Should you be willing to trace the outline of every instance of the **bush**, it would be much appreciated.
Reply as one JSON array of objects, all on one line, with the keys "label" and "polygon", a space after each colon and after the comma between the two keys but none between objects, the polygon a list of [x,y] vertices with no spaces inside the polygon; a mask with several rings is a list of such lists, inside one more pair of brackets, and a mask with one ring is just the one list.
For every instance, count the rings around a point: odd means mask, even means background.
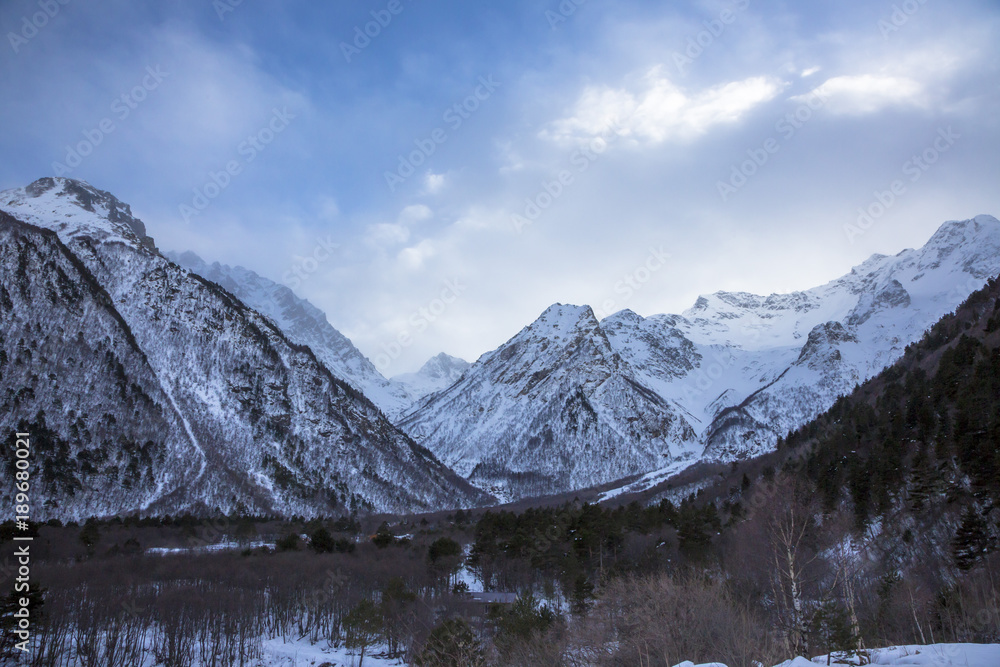
[{"label": "bush", "polygon": [[396,538],[389,527],[387,522],[383,522],[379,527],[372,541],[378,548],[382,549],[388,547],[396,542]]},{"label": "bush", "polygon": [[276,545],[275,544],[277,552],[298,551],[299,549],[299,536],[293,533],[277,540]]},{"label": "bush", "polygon": [[419,667],[482,667],[486,664],[481,646],[471,628],[465,620],[453,617],[436,627],[430,634],[422,649],[414,659],[414,666]]},{"label": "bush", "polygon": [[330,533],[326,529],[321,527],[315,530],[310,536],[310,547],[317,553],[328,553],[334,551],[336,547],[335,541]]},{"label": "bush", "polygon": [[428,556],[431,563],[436,563],[440,558],[460,556],[463,552],[460,544],[454,540],[447,537],[441,537],[433,542],[428,549]]}]

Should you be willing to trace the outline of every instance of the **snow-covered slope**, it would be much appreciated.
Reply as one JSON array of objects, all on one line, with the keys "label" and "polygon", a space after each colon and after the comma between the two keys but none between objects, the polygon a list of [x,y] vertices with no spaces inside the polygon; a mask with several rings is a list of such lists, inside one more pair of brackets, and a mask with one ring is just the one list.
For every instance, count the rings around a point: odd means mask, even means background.
[{"label": "snow-covered slope", "polygon": [[579,488],[657,468],[691,452],[695,434],[681,413],[639,382],[630,368],[615,353],[590,308],[556,304],[499,349],[484,355],[454,384],[431,396],[400,422],[401,427],[435,452],[438,457],[474,483],[502,497],[514,498]]},{"label": "snow-covered slope", "polygon": [[274,282],[240,266],[233,267],[216,262],[208,264],[193,252],[166,252],[165,256],[184,268],[220,285],[256,311],[270,318],[293,341],[309,346],[321,362],[337,376],[346,381],[376,404],[390,419],[397,416],[413,403],[416,398],[406,388],[383,377],[371,362],[342,334],[330,324],[325,314],[308,301],[299,297],[288,287]]},{"label": "snow-covered slope", "polygon": [[221,288],[161,257],[124,203],[77,180],[44,178],[27,187],[0,193],[0,209],[11,215],[0,223],[4,238],[0,276],[3,334],[0,374],[0,429],[11,433],[22,421],[55,448],[32,488],[37,519],[131,512],[232,511],[310,515],[363,506],[381,510],[402,511],[473,504],[486,499],[387,421],[379,409],[348,384],[334,376],[306,346],[291,341],[270,321]]},{"label": "snow-covered slope", "polygon": [[444,389],[456,382],[469,367],[469,362],[446,354],[440,353],[426,362],[417,372],[397,375],[392,377],[392,381],[403,388],[410,398],[411,404],[430,394]]},{"label": "snow-covered slope", "polygon": [[[756,455],[773,447],[776,439],[829,407],[835,399],[900,357],[906,345],[920,338],[924,331],[1000,271],[1000,221],[985,215],[970,220],[946,222],[921,249],[903,251],[892,257],[875,255],[844,276],[825,285],[802,292],[764,297],[743,293],[718,293],[701,298],[682,316],[656,316],[644,319],[616,314],[602,322],[614,347],[660,395],[678,400],[695,418],[694,424],[710,457],[728,459]],[[693,369],[683,370],[652,356],[640,341],[653,341],[645,346],[688,351]]]},{"label": "snow-covered slope", "polygon": [[403,417],[401,427],[476,484],[507,489],[513,498],[546,488],[550,492],[611,481],[630,474],[678,470],[678,460],[738,459],[772,450],[778,438],[827,409],[836,399],[898,358],[925,330],[1000,271],[1000,220],[984,215],[970,220],[946,222],[920,250],[905,250],[892,257],[876,255],[831,283],[801,292],[768,296],[723,292],[701,297],[682,315],[656,315],[644,318],[626,309],[597,322],[587,307],[553,306],[536,321],[498,349],[481,357],[454,386],[426,398]]}]

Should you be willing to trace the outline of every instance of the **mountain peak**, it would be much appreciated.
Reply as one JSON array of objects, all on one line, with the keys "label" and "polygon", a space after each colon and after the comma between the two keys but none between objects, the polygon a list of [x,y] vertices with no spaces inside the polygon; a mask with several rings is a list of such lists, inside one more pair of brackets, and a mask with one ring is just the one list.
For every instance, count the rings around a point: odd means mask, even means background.
[{"label": "mountain peak", "polygon": [[471,365],[467,361],[441,352],[428,360],[421,368],[418,372],[418,374],[436,378],[439,377],[449,376],[457,370],[459,374]]},{"label": "mountain peak", "polygon": [[557,303],[549,306],[528,328],[536,331],[549,329],[563,331],[569,331],[582,326],[586,327],[597,326],[597,319],[591,307],[586,305],[581,306]]},{"label": "mountain peak", "polygon": [[115,241],[141,245],[155,250],[153,239],[147,236],[144,223],[134,216],[129,205],[121,201],[109,192],[98,189],[84,181],[60,177],[43,177],[22,188],[16,188],[0,193],[0,202],[8,212],[25,222],[53,230],[65,238],[90,237],[100,241]]},{"label": "mountain peak", "polygon": [[633,324],[637,324],[643,321],[645,319],[630,309],[626,308],[609,315],[601,321],[603,323],[612,324],[620,322],[627,322]]},{"label": "mountain peak", "polygon": [[428,395],[446,388],[450,386],[460,378],[470,366],[469,362],[442,352],[428,360],[417,372],[398,375],[391,378],[393,382],[403,387],[414,399],[419,400]]}]

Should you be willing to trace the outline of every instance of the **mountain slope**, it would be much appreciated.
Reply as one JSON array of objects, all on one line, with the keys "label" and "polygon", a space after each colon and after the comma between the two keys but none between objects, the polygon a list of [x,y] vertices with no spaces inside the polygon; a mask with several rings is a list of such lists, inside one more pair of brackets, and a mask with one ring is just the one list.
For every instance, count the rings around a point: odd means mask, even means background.
[{"label": "mountain slope", "polygon": [[325,314],[308,301],[297,296],[286,286],[274,282],[240,266],[232,267],[217,262],[208,264],[193,252],[166,252],[165,256],[180,266],[220,285],[250,307],[273,320],[290,339],[310,347],[320,361],[336,375],[349,383],[371,400],[390,418],[395,417],[412,404],[415,399],[405,388],[384,378],[371,362],[342,334],[329,323]]},{"label": "mountain slope", "polygon": [[658,467],[690,453],[688,446],[695,436],[686,420],[656,394],[641,385],[610,346],[590,308],[556,304],[545,311],[534,323],[496,350],[481,357],[455,384],[429,397],[400,422],[400,426],[470,481],[501,496],[513,498],[580,488]]},{"label": "mountain slope", "polygon": [[[646,328],[647,334],[664,346],[677,348],[673,341],[682,340],[704,357],[715,358],[703,373],[689,371],[663,382],[662,364],[620,347],[621,356],[642,371],[651,387],[677,400],[700,419],[696,423],[709,457],[727,459],[749,457],[772,449],[776,439],[815,416],[835,400],[897,359],[908,344],[919,338],[925,330],[1000,271],[1000,222],[988,215],[969,220],[945,223],[920,250],[905,250],[893,257],[875,255],[845,276],[823,286],[792,294],[763,297],[742,293],[718,293],[701,299],[683,315],[660,319]],[[623,337],[611,337],[613,344]]]},{"label": "mountain slope", "polygon": [[[471,504],[485,499],[389,423],[374,405],[321,364],[307,346],[291,342],[272,321],[252,310],[222,288],[162,258],[123,204],[86,184],[68,179],[40,179],[26,188],[0,193],[0,208],[26,223],[16,232],[40,248],[46,232],[29,225],[53,229],[59,236],[61,250],[50,241],[46,248],[85,270],[111,303],[101,318],[115,320],[133,338],[135,359],[144,357],[149,370],[131,362],[123,373],[160,386],[147,392],[166,416],[148,426],[160,430],[164,461],[174,462],[167,476],[152,468],[157,490],[146,495],[138,506],[124,497],[113,511],[233,511],[308,515],[352,507],[399,511]],[[116,411],[115,385],[101,383],[94,390],[64,397],[49,392],[0,416],[0,427],[10,432],[20,420],[34,420],[43,408],[46,426],[75,448],[91,448],[95,430],[73,432],[70,411],[89,413],[89,404],[103,397],[122,434],[145,433],[137,423],[152,419],[150,410]],[[55,257],[38,257],[39,272],[22,272],[13,255],[0,266],[0,283],[9,295],[19,290],[35,317],[64,320],[62,336],[94,341],[102,337],[91,310],[68,307],[64,301],[42,300]],[[40,491],[62,506],[49,515],[70,516],[104,511],[108,507],[65,496],[51,484]],[[64,372],[58,357],[37,355],[25,361],[31,375],[58,379]],[[81,467],[77,483],[86,487],[105,472],[101,466]],[[23,392],[23,373],[3,375],[3,392]],[[38,332],[23,344],[39,345]],[[121,450],[138,446],[126,439]],[[87,367],[99,362],[89,355]]]},{"label": "mountain slope", "polygon": [[[0,267],[4,267],[0,288],[0,422],[6,432],[28,432],[33,446],[33,498],[36,509],[44,505],[44,514],[77,517],[75,509],[81,506],[100,514],[112,513],[123,507],[145,508],[162,496],[163,490],[195,482],[198,469],[186,463],[201,460],[201,453],[184,433],[183,424],[128,327],[101,286],[53,232],[26,225],[0,211]],[[142,419],[123,419],[123,415],[142,414]],[[11,459],[9,448],[4,448],[4,457]]]},{"label": "mountain slope", "polygon": [[[404,415],[401,426],[474,483],[503,487],[502,480],[539,473],[536,480],[549,480],[551,492],[657,470],[677,472],[679,460],[736,460],[771,451],[780,437],[818,415],[840,397],[899,357],[907,345],[1000,270],[1000,222],[989,215],[944,224],[922,248],[888,256],[875,255],[838,280],[803,292],[768,296],[723,292],[701,297],[684,315],[656,315],[644,318],[627,309],[593,323],[576,307],[555,307],[504,345],[477,361],[456,385],[427,398]],[[587,400],[605,401],[624,410],[614,417],[595,409],[592,431],[602,433],[600,449],[621,459],[613,463],[579,462],[587,438],[550,437],[540,459],[533,438],[540,437],[543,419],[553,434],[578,432],[575,413],[562,410],[569,386],[588,387]],[[558,339],[558,326],[546,321],[569,317],[575,348],[600,350],[600,355],[578,355]],[[528,393],[536,381],[548,377],[569,378],[565,387],[550,382],[555,391]],[[621,427],[660,418],[680,427],[663,430]],[[511,485],[513,495],[529,492],[519,481]],[[604,387],[598,400],[588,393],[591,386]],[[601,382],[613,376],[619,384]]]}]

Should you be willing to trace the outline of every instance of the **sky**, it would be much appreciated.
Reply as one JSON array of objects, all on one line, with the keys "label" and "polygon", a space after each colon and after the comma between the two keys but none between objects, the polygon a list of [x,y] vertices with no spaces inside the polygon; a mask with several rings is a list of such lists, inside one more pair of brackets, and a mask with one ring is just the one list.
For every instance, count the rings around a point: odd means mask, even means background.
[{"label": "sky", "polygon": [[1000,213],[1000,2],[974,0],[653,2],[641,0],[364,1],[329,3],[310,2],[3,0],[0,11],[0,191],[52,175],[82,179],[130,204],[162,250],[194,251],[206,260],[245,266],[307,297],[388,376],[414,370],[440,351],[472,360],[503,343],[553,303],[591,304],[600,317],[628,307],[641,315],[683,312],[701,294],[724,290],[766,294],[810,288],[842,275],[871,255],[921,246],[943,221]]}]

